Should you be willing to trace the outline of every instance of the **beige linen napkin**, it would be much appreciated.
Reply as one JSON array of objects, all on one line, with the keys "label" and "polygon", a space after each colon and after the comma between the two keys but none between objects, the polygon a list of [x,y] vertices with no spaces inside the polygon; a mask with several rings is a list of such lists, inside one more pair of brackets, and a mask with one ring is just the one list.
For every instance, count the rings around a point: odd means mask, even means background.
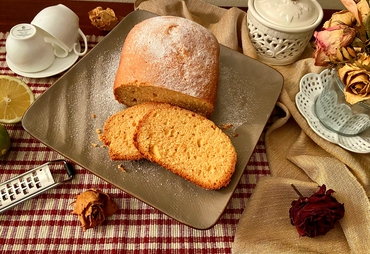
[{"label": "beige linen napkin", "polygon": [[[357,154],[349,152],[336,145],[322,139],[311,130],[306,121],[300,114],[295,105],[295,96],[299,89],[299,81],[303,75],[310,72],[319,73],[323,68],[315,67],[312,57],[312,49],[309,44],[300,60],[293,64],[286,66],[274,66],[285,78],[283,90],[277,104],[282,116],[271,126],[266,134],[266,147],[268,159],[272,176],[259,181],[255,190],[240,220],[235,236],[232,253],[365,253],[370,251],[370,203],[367,197],[370,193],[370,174],[366,167],[370,164],[370,156],[366,154]],[[135,2],[135,8],[152,12],[161,15],[171,15],[184,17],[199,23],[213,32],[221,44],[243,53],[255,59],[256,55],[249,39],[246,17],[246,13],[237,8],[225,9],[209,4],[200,0],[140,0]],[[308,196],[314,193],[318,185],[326,184],[327,188],[335,189],[334,196],[345,205],[345,216],[328,235],[313,238],[299,237],[295,227],[291,225],[288,212],[292,201],[299,198],[289,185],[293,182],[301,192]]]}]

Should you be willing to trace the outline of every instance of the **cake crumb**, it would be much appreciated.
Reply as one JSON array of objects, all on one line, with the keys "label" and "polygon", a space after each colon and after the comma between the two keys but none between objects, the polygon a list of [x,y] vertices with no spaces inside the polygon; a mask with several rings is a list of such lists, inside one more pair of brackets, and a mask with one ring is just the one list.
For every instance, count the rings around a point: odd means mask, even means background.
[{"label": "cake crumb", "polygon": [[224,124],[220,125],[220,128],[226,130],[226,129],[230,129],[233,125],[234,124]]},{"label": "cake crumb", "polygon": [[95,143],[92,143],[93,148],[94,147],[97,147],[99,145]]},{"label": "cake crumb", "polygon": [[126,172],[126,171],[121,163],[120,165],[119,163],[118,168],[119,169],[124,172]]},{"label": "cake crumb", "polygon": [[91,118],[94,118],[92,119],[96,118],[96,115],[95,114],[91,114]]},{"label": "cake crumb", "polygon": [[96,129],[96,133],[99,134],[103,133],[102,132],[101,129]]}]

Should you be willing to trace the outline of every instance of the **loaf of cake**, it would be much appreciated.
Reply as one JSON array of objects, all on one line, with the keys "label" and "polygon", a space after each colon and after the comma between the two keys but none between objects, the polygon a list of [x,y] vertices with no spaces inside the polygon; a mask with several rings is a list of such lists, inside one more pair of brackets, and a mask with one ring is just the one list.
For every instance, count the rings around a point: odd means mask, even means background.
[{"label": "loaf of cake", "polygon": [[235,170],[235,166],[237,159],[237,155],[234,147],[229,137],[210,120],[200,115],[188,110],[174,106],[157,108],[150,111],[139,121],[134,136],[134,143],[136,147],[145,158],[160,165],[178,175],[206,189],[220,189],[228,184]]},{"label": "loaf of cake", "polygon": [[194,22],[181,17],[165,16],[158,16],[143,21],[134,26],[128,34],[121,51],[120,60],[114,83],[114,96],[117,101],[126,105],[131,106],[149,101],[169,103],[190,110],[207,117],[213,113],[217,92],[219,73],[219,64],[220,46],[214,35],[204,27]]},{"label": "loaf of cake", "polygon": [[108,118],[105,123],[103,129],[103,133],[98,137],[109,149],[109,155],[112,160],[139,160],[143,158],[141,154],[136,148],[133,142],[134,134],[137,126],[139,122],[143,117],[147,113],[152,110],[156,108],[168,106],[170,104],[152,103],[149,102],[140,104],[124,109],[113,115]]}]

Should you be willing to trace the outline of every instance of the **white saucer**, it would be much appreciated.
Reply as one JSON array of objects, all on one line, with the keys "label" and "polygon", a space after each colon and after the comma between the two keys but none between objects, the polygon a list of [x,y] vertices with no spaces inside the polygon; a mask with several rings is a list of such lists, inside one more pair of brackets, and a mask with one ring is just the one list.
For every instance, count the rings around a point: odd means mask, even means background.
[{"label": "white saucer", "polygon": [[366,131],[356,136],[344,136],[334,132],[328,129],[320,122],[315,113],[314,106],[317,96],[321,93],[325,79],[332,77],[327,69],[319,74],[311,73],[304,75],[300,81],[300,90],[297,94],[295,98],[297,107],[315,133],[326,140],[333,143],[337,144],[343,148],[349,151],[357,153],[370,153],[370,131]]},{"label": "white saucer", "polygon": [[[16,66],[8,59],[8,56],[6,56],[6,61],[9,68],[15,73],[22,76],[32,78],[41,78],[50,77],[60,73],[66,70],[72,66],[77,60],[79,56],[73,51],[69,53],[67,57],[63,58],[55,58],[54,62],[51,66],[46,69],[39,72],[26,72],[18,70]],[[80,50],[81,48],[80,44],[78,43],[77,49]]]}]

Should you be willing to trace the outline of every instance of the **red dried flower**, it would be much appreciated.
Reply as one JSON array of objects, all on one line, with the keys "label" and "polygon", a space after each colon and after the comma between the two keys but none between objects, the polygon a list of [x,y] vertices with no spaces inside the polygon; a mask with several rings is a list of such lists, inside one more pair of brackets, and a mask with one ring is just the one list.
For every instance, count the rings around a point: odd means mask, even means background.
[{"label": "red dried flower", "polygon": [[329,230],[333,229],[336,221],[340,219],[344,216],[344,205],[339,203],[335,198],[330,195],[334,192],[332,189],[326,190],[326,186],[322,185],[318,192],[309,197],[301,197],[297,200],[292,202],[292,206],[289,211],[290,216],[291,224],[295,226],[300,236],[305,236],[312,237],[320,235],[325,235]]}]

